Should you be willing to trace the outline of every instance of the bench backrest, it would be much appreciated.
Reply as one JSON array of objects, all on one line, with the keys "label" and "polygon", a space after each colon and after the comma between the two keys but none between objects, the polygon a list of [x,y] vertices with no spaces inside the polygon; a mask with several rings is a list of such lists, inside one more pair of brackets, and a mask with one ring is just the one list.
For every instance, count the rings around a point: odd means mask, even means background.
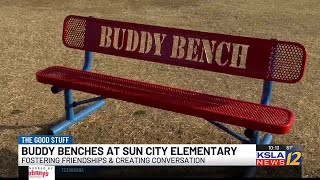
[{"label": "bench backrest", "polygon": [[306,50],[300,43],[237,36],[195,31],[133,23],[115,21],[100,19],[90,17],[72,16],[67,16],[64,23],[63,40],[65,46],[72,48],[137,59],[174,65],[199,69],[229,74],[281,82],[292,83],[298,82],[302,77],[305,69],[306,61]]}]

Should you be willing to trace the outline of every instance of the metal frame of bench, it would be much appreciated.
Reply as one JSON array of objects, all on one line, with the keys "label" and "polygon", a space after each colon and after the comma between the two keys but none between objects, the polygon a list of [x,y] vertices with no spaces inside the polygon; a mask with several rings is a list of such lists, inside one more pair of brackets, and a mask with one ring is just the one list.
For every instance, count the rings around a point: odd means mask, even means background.
[{"label": "metal frame of bench", "polygon": [[[268,40],[253,38],[210,33],[170,28],[106,20],[89,17],[71,16],[66,17],[64,24],[63,41],[67,47],[86,51],[85,52],[84,64],[82,70],[89,72],[93,61],[93,52],[101,53],[149,61],[175,65],[235,75],[249,77],[259,79],[263,79],[263,89],[260,104],[269,106],[272,96],[272,87],[274,81],[288,83],[296,83],[301,79],[305,70],[306,60],[306,50],[301,44],[292,42],[280,41],[274,39]],[[112,27],[130,28],[134,30],[152,32],[160,32],[172,37],[175,33],[178,36],[194,37],[209,38],[214,37],[217,42],[225,40],[229,42],[235,42],[241,44],[249,44],[251,49],[247,56],[247,69],[225,67],[214,65],[214,63],[210,66],[204,63],[200,63],[183,61],[178,62],[170,56],[157,56],[126,52],[113,49],[98,47],[92,47],[92,44],[97,43],[97,38],[101,35],[96,32],[97,28],[108,24]],[[58,134],[65,130],[99,109],[104,105],[107,97],[102,95],[97,97],[79,101],[74,101],[71,88],[63,88],[53,85],[51,90],[54,94],[64,90],[64,99],[66,111],[66,119],[60,123],[51,128],[50,134]],[[261,138],[261,131],[251,128],[246,128],[244,136],[226,127],[223,123],[218,120],[206,119],[214,125],[237,139],[243,143],[268,144],[272,143],[272,133],[267,133]],[[74,108],[87,103],[94,103],[77,113],[74,112]],[[41,70],[37,74],[37,81],[48,84],[45,80],[41,80]],[[261,53],[264,57],[258,62],[254,61]],[[234,66],[241,66],[238,55]],[[171,47],[164,47],[164,55]],[[221,59],[229,56],[221,52]],[[292,124],[290,124],[285,132],[280,132],[283,134],[288,132]],[[283,58],[287,58],[293,62],[284,61]],[[205,51],[206,60],[208,63],[208,55]],[[242,46],[240,51],[244,50],[246,46]],[[222,45],[221,51],[226,47]],[[93,25],[95,28],[88,28]],[[230,43],[229,45],[228,52],[230,51]],[[72,27],[68,27],[70,22]],[[74,32],[69,32],[70,28]],[[212,47],[218,47],[213,44]]]},{"label": "metal frame of bench", "polygon": [[[54,94],[61,92],[59,91],[64,91],[64,93],[65,115],[66,119],[60,123],[56,125],[51,128],[50,133],[54,135],[62,132],[78,122],[82,120],[105,105],[105,101],[106,97],[101,97],[101,96],[83,100],[81,101],[75,101],[73,100],[73,96],[72,89],[65,89],[54,86],[53,87],[52,85],[51,90]],[[89,51],[85,51],[85,59],[84,64],[82,69],[85,71],[90,71],[91,69],[93,58],[93,52]],[[77,113],[74,112],[74,108],[88,103],[93,103],[91,102],[95,102],[91,105],[90,105],[84,109]]]}]

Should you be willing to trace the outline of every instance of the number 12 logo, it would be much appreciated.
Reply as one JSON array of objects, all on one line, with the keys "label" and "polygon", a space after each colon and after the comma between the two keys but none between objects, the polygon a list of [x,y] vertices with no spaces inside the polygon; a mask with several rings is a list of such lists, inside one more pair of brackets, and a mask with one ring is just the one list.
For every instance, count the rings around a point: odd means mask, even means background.
[{"label": "number 12 logo", "polygon": [[287,150],[287,158],[286,158],[287,160],[286,165],[300,165],[302,164],[301,160],[302,162],[302,153],[298,151],[292,152],[288,152]]}]

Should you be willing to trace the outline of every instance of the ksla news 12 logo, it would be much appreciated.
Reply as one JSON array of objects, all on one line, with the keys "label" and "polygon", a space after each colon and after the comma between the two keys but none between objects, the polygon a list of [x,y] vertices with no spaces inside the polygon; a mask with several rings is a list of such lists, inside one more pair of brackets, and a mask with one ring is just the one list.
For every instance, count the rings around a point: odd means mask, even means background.
[{"label": "ksla news 12 logo", "polygon": [[297,145],[257,145],[256,166],[286,166],[291,165],[298,166],[302,166],[302,153],[301,146]]},{"label": "ksla news 12 logo", "polygon": [[28,174],[29,180],[38,180],[42,179],[49,180],[55,180],[55,166],[29,166],[28,170]]}]

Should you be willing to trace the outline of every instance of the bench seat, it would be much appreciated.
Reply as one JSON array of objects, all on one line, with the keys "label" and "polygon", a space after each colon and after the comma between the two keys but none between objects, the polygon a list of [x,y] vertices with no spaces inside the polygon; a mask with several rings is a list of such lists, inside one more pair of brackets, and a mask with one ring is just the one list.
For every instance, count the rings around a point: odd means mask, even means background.
[{"label": "bench seat", "polygon": [[142,82],[90,72],[59,66],[53,66],[37,72],[36,76],[38,81],[45,84],[50,84],[62,88],[66,88],[99,95],[109,98],[112,98],[157,108],[184,114],[203,118],[209,121],[217,121],[248,128],[276,134],[283,134],[288,133],[292,125],[294,117],[293,112],[282,108],[263,105],[256,103],[248,102],[227,98],[221,97],[164,86]]}]

